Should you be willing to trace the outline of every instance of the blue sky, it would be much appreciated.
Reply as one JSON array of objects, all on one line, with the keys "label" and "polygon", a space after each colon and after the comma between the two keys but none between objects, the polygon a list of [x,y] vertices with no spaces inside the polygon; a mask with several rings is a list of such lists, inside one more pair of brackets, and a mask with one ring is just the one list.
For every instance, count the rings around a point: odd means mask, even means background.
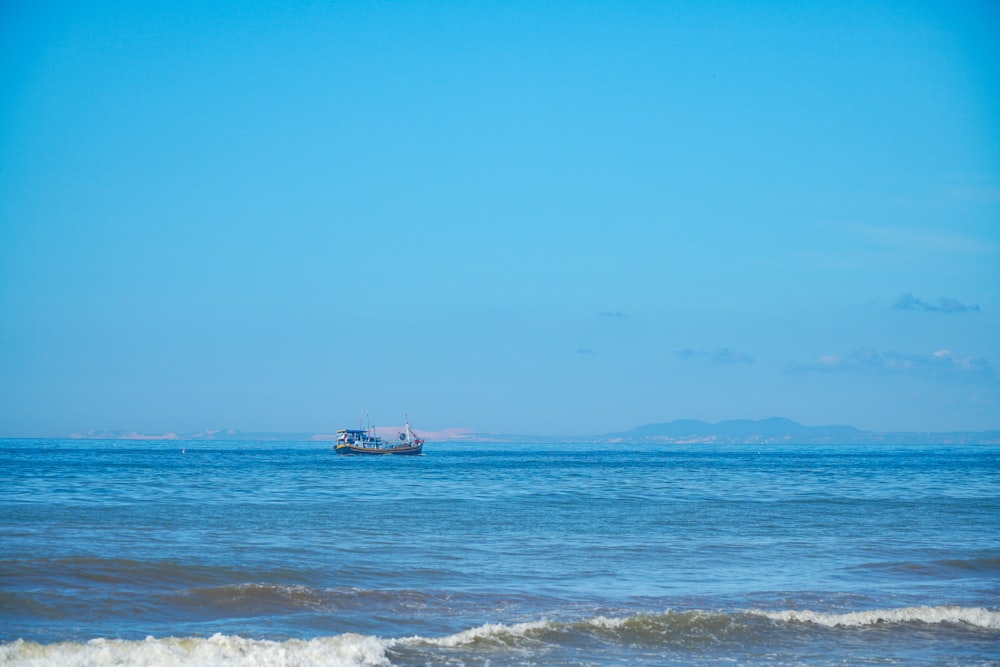
[{"label": "blue sky", "polygon": [[596,434],[674,418],[725,419],[783,416],[808,424],[847,424],[879,430],[975,430],[1000,428],[1000,19],[990,2],[687,3],[683,2],[311,2],[42,3],[4,3],[0,17],[0,436],[49,436],[89,430],[326,432],[354,424],[365,409],[376,423],[401,423],[404,411],[419,428],[548,434]]}]

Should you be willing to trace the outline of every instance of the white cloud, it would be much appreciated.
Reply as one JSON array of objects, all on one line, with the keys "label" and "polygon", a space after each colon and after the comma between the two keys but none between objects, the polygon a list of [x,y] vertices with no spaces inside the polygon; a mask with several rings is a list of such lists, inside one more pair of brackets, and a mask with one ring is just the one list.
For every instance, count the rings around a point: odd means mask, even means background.
[{"label": "white cloud", "polygon": [[789,370],[804,372],[847,372],[891,374],[921,376],[940,378],[948,377],[995,381],[997,377],[989,362],[981,357],[956,355],[946,348],[929,353],[907,353],[895,351],[880,351],[867,347],[862,347],[847,355],[826,354],[819,356],[814,362],[793,365]]},{"label": "white cloud", "polygon": [[967,305],[955,299],[946,297],[941,297],[934,303],[924,301],[915,297],[910,293],[905,293],[900,298],[893,306],[895,309],[906,310],[916,310],[946,313],[979,312],[980,309],[978,305]]}]

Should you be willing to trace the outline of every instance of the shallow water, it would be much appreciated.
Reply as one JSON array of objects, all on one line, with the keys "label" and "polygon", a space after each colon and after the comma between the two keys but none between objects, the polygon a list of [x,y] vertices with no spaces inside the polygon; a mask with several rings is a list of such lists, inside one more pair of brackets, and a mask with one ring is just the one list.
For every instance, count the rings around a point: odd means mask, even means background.
[{"label": "shallow water", "polygon": [[1,664],[195,664],[464,665],[863,664],[1000,664],[1000,448],[981,446],[645,446],[428,444],[420,457],[337,457],[326,443],[32,441],[0,440],[0,643]]}]

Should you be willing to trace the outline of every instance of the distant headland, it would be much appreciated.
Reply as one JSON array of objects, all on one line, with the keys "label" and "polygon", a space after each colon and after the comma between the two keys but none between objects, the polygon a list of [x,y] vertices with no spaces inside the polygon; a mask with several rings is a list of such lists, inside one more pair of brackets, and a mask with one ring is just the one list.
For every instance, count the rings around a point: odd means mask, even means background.
[{"label": "distant headland", "polygon": [[[1000,430],[958,432],[884,432],[865,430],[843,425],[807,426],[785,418],[775,417],[761,420],[729,420],[716,423],[687,419],[648,424],[624,431],[594,437],[546,438],[545,441],[638,444],[834,444],[1000,444]],[[507,441],[525,442],[522,436],[504,436],[500,439]]]},{"label": "distant headland", "polygon": [[[564,436],[486,433],[454,428],[433,432],[420,432],[429,442],[509,443],[666,444],[886,444],[1000,444],[1000,430],[937,432],[885,432],[865,430],[843,425],[821,426],[807,426],[785,418],[776,417],[760,420],[728,420],[715,423],[686,419],[642,425],[629,430],[598,435],[568,435]],[[91,431],[69,434],[69,438],[84,439],[145,440],[324,441],[334,440],[334,434],[313,433],[243,432],[230,429],[185,433],[146,434],[135,432],[101,432]],[[399,427],[385,427],[378,430],[393,434]]]}]

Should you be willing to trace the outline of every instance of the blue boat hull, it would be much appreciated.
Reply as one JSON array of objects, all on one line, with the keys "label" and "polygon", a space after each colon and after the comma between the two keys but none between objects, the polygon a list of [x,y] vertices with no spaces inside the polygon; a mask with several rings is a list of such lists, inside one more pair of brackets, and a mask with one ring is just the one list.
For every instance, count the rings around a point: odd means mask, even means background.
[{"label": "blue boat hull", "polygon": [[407,446],[381,447],[363,447],[342,443],[335,446],[335,451],[339,454],[349,455],[353,454],[364,455],[420,455],[422,452],[422,444]]}]

